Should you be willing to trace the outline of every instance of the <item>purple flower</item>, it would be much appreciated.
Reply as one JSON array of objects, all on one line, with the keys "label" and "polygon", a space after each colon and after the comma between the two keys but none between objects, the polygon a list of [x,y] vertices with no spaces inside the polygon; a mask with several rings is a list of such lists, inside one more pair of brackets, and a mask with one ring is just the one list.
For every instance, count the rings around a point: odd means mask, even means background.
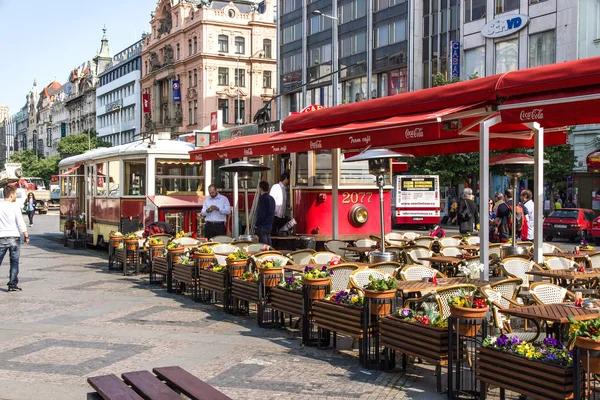
[{"label": "purple flower", "polygon": [[334,271],[333,270],[329,270],[329,273],[332,277],[334,275]]},{"label": "purple flower", "polygon": [[312,271],[315,268],[311,266],[306,266],[304,270],[305,273]]},{"label": "purple flower", "polygon": [[512,337],[511,337],[510,341],[511,345],[516,344],[520,344],[521,342],[521,341],[518,337],[514,336]]},{"label": "purple flower", "polygon": [[552,361],[556,361],[557,359],[556,355],[552,353],[550,353],[546,355],[547,359],[551,360]]},{"label": "purple flower", "polygon": [[499,347],[504,347],[508,345],[508,338],[506,335],[502,334],[497,339],[495,344]]},{"label": "purple flower", "polygon": [[558,347],[560,346],[560,344],[557,339],[553,338],[546,337],[543,341],[543,344],[547,346]]},{"label": "purple flower", "polygon": [[322,266],[321,271],[327,271],[327,267],[326,266]]},{"label": "purple flower", "polygon": [[342,302],[343,298],[343,296],[337,296],[335,302],[336,300],[336,303],[340,304]]},{"label": "purple flower", "polygon": [[412,314],[412,310],[407,308],[403,308],[401,311],[401,315],[406,318],[410,317]]}]

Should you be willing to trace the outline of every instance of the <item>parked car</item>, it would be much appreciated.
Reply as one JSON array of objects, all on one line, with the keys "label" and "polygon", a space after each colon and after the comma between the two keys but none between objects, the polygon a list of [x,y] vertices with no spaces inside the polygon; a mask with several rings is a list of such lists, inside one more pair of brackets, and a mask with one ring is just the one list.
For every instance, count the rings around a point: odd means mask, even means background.
[{"label": "parked car", "polygon": [[593,222],[592,223],[591,234],[592,238],[596,245],[600,245],[600,216],[596,218],[595,218]]},{"label": "parked car", "polygon": [[592,235],[592,224],[598,215],[591,209],[571,208],[556,209],[544,220],[543,227],[543,232],[544,240],[549,242],[556,237],[562,237],[567,238],[573,241],[586,239],[587,240],[591,239]]}]

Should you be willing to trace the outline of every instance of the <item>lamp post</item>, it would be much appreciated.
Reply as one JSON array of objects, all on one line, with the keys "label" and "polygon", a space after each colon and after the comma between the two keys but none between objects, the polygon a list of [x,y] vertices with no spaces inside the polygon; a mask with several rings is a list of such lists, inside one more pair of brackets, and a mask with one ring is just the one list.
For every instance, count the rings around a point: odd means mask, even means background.
[{"label": "lamp post", "polygon": [[389,158],[414,157],[411,154],[399,153],[386,149],[369,149],[360,154],[344,160],[343,162],[351,162],[368,161],[369,167],[369,173],[375,175],[379,190],[380,212],[381,251],[375,251],[370,253],[370,263],[389,261],[393,261],[397,255],[385,251],[385,234],[384,211],[384,198],[383,194],[384,180],[384,173],[389,170]]},{"label": "lamp post", "polygon": [[333,20],[332,27],[332,53],[331,58],[332,66],[332,70],[334,73],[332,77],[332,106],[336,106],[338,102],[338,82],[339,78],[338,69],[338,58],[337,54],[338,40],[338,26],[339,20],[337,16],[337,5],[332,3],[332,15],[323,14],[320,10],[314,10],[312,14]]},{"label": "lamp post", "polygon": [[[248,181],[252,179],[253,172],[260,172],[270,170],[268,166],[247,161],[239,161],[234,163],[222,166],[218,169],[228,172],[233,172],[233,193],[234,203],[237,203],[238,193],[238,180],[242,182],[243,187],[245,194],[245,212],[246,226],[245,235],[240,235],[238,239],[253,241],[253,237],[250,233],[250,228],[248,202]],[[237,228],[237,223],[239,216],[239,212],[238,208],[235,204],[233,207],[233,221],[232,228]],[[236,229],[232,229],[232,235],[235,237],[237,233]]]}]

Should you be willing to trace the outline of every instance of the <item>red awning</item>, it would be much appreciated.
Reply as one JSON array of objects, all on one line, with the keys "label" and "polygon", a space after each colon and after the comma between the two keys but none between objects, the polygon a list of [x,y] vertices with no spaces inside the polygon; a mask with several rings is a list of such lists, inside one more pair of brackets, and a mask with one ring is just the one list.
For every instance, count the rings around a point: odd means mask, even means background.
[{"label": "red awning", "polygon": [[63,173],[58,175],[60,177],[66,177],[76,171],[81,165],[82,164],[76,164],[76,165]]},{"label": "red awning", "polygon": [[187,208],[192,207],[197,208],[201,208],[204,202],[204,197],[200,196],[175,196],[157,195],[155,196],[148,196],[149,200],[155,205],[160,208],[176,208],[180,207]]}]

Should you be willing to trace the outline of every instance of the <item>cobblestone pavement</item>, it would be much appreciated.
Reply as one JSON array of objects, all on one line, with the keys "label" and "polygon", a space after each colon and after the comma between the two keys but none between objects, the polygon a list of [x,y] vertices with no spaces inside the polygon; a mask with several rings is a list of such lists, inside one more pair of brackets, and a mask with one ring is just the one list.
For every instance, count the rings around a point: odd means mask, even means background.
[{"label": "cobblestone pavement", "polygon": [[[62,245],[57,215],[37,216],[31,232],[31,245],[22,245],[20,281],[23,291],[7,293],[6,286],[0,286],[0,399],[83,399],[90,390],[85,377],[111,373],[117,374],[160,366],[179,365],[235,399],[441,399],[447,396],[435,393],[435,379],[431,365],[417,363],[404,372],[384,373],[359,367],[358,353],[347,339],[338,339],[339,350],[302,347],[298,331],[261,329],[253,318],[226,315],[219,306],[197,303],[180,295],[168,294],[164,288],[149,284],[146,276],[126,277],[107,268],[107,253],[96,250],[71,250]],[[8,280],[8,256],[0,268],[0,279]]]}]

